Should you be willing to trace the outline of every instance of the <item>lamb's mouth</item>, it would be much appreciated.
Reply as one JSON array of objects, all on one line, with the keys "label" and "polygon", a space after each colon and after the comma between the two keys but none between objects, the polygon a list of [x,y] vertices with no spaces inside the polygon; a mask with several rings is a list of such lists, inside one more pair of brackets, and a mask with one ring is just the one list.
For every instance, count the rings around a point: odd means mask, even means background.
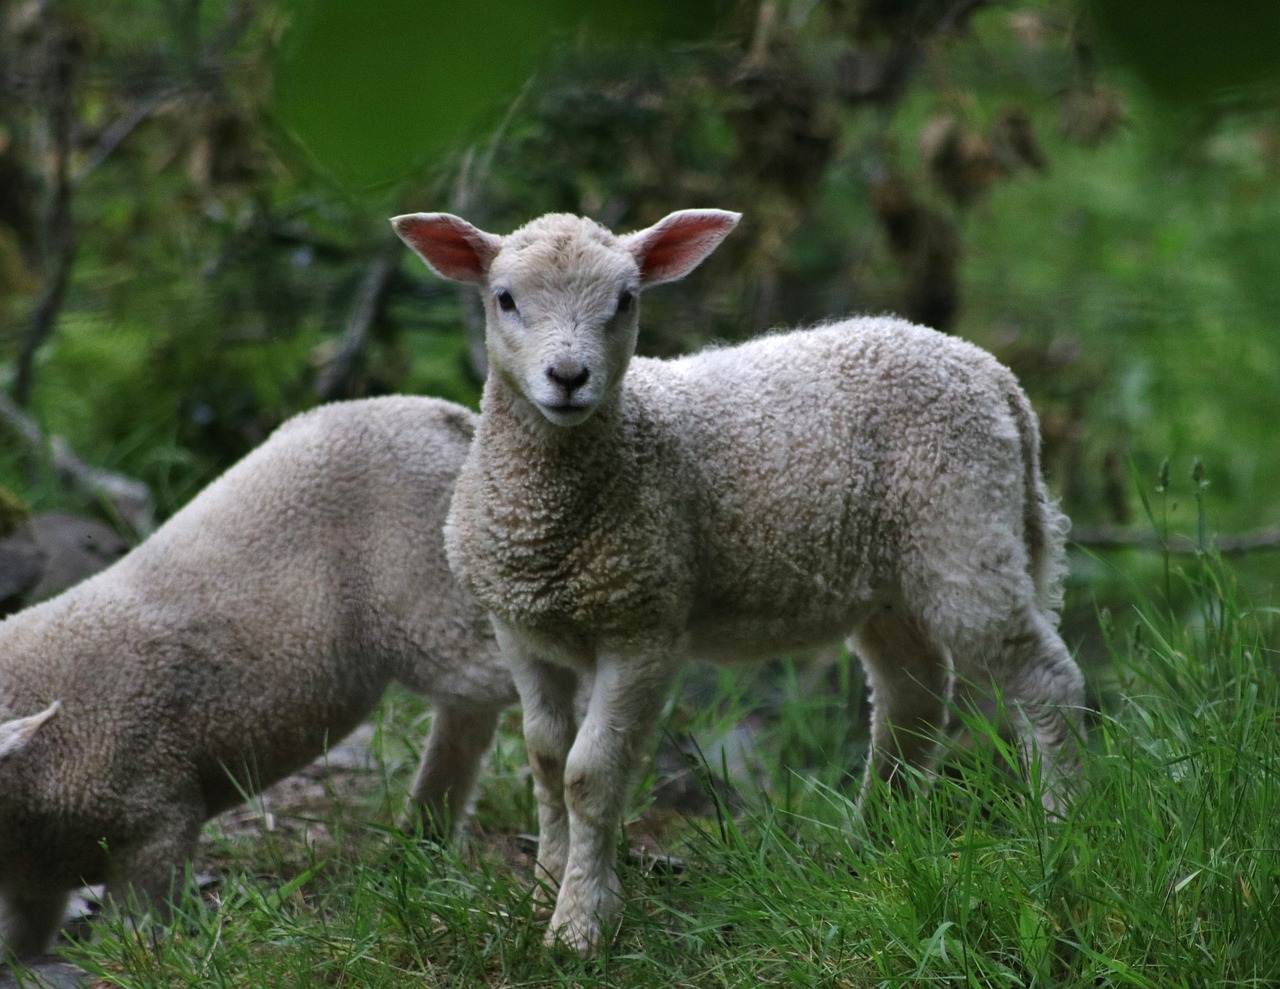
[{"label": "lamb's mouth", "polygon": [[591,414],[595,407],[595,403],[577,403],[573,402],[553,403],[538,402],[538,408],[548,420],[558,425],[574,425],[583,421]]}]

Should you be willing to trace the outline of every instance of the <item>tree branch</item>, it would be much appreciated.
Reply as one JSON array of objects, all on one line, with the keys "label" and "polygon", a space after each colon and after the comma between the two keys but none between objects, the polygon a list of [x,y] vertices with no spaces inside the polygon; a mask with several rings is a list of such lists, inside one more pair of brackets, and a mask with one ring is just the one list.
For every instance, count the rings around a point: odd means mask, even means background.
[{"label": "tree branch", "polygon": [[[1180,535],[1163,537],[1156,533],[1136,532],[1110,528],[1072,530],[1068,543],[1081,548],[1103,551],[1125,549],[1186,555],[1198,553],[1204,549],[1193,539]],[[1280,526],[1232,535],[1221,535],[1213,537],[1208,548],[1225,557],[1244,555],[1251,552],[1280,549]]]},{"label": "tree branch", "polygon": [[93,171],[110,157],[130,134],[168,100],[180,93],[175,89],[156,93],[139,100],[102,132],[93,149],[72,181],[72,186],[79,186]]},{"label": "tree branch", "polygon": [[70,171],[74,109],[74,53],[72,41],[46,21],[50,34],[45,44],[45,84],[47,103],[46,124],[53,160],[49,198],[42,217],[41,236],[45,277],[18,355],[12,399],[22,408],[29,404],[33,384],[36,353],[52,333],[64,301],[77,249],[72,223],[71,206],[74,188]]},{"label": "tree branch", "polygon": [[143,538],[155,528],[154,500],[147,485],[133,478],[89,465],[75,455],[62,436],[47,437],[33,418],[13,401],[0,394],[0,419],[26,443],[33,455],[48,458],[60,479],[78,493],[96,502],[105,503],[118,518],[129,526],[137,537]]},{"label": "tree branch", "polygon": [[319,375],[315,387],[316,396],[325,401],[349,397],[369,334],[381,308],[384,295],[397,266],[402,247],[398,239],[390,238],[392,246],[380,252],[368,265],[357,289],[338,352]]}]

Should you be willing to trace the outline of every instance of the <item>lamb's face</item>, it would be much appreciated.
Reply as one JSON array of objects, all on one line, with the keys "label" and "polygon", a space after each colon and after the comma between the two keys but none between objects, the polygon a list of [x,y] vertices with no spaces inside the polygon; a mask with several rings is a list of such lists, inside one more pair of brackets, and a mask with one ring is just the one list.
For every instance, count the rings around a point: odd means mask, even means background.
[{"label": "lamb's face", "polygon": [[487,344],[492,373],[497,373],[552,425],[570,428],[586,420],[619,387],[637,343],[640,271],[635,260],[613,235],[592,222],[575,217],[547,217],[507,237],[490,268],[484,289],[487,320]]},{"label": "lamb's face", "polygon": [[434,271],[446,278],[477,284],[485,297],[489,370],[554,426],[571,427],[585,421],[618,389],[635,348],[638,325],[638,294],[642,287],[681,278],[699,264],[739,222],[738,213],[699,209],[674,212],[651,227],[620,237],[591,220],[566,214],[549,214],[531,222],[505,238],[486,233],[458,217],[442,213],[415,213],[392,218],[395,231]]}]

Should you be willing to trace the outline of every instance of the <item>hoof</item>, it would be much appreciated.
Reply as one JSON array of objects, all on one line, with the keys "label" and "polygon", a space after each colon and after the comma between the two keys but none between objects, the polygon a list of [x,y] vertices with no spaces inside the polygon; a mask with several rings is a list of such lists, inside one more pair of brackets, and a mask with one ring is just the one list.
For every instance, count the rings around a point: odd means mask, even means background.
[{"label": "hoof", "polygon": [[588,957],[596,953],[601,940],[601,933],[599,927],[587,928],[574,924],[549,927],[544,937],[544,944],[549,948],[566,949],[582,957]]}]

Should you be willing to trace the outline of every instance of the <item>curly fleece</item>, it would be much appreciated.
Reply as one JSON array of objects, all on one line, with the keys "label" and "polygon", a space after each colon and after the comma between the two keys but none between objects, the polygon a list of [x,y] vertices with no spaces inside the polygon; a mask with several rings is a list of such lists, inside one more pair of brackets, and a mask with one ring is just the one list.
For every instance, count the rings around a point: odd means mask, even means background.
[{"label": "curly fleece", "polygon": [[412,795],[413,809],[437,823],[464,809],[501,709],[515,700],[514,687],[498,655],[487,616],[449,573],[440,533],[457,471],[470,445],[475,416],[461,407],[432,399],[401,397],[338,403],[295,417],[212,484],[134,551],[92,579],[0,623],[0,722],[58,708],[23,739],[20,720],[10,721],[11,750],[0,757],[0,953],[38,954],[56,928],[70,888],[104,881],[115,898],[132,892],[162,910],[206,819],[319,756],[369,714],[393,679],[435,701],[437,713]]},{"label": "curly fleece", "polygon": [[864,664],[874,697],[868,779],[903,788],[904,766],[929,772],[952,698],[993,686],[1004,693],[1025,758],[1044,757],[1045,804],[1059,807],[1075,764],[1067,743],[1079,728],[1082,678],[1056,630],[1066,524],[1039,476],[1037,419],[1011,373],[975,346],[896,318],[861,318],[783,333],[670,361],[634,358],[640,288],[681,277],[700,262],[738,222],[735,213],[691,209],[621,238],[587,219],[553,213],[501,239],[444,213],[395,218],[397,232],[439,273],[481,287],[490,370],[475,442],[460,475],[445,530],[448,558],[457,576],[494,615],[498,640],[520,691],[540,819],[539,869],[559,886],[548,937],[585,952],[597,948],[620,910],[621,894],[613,858],[627,793],[681,658],[727,662],[771,656],[847,638]]}]

